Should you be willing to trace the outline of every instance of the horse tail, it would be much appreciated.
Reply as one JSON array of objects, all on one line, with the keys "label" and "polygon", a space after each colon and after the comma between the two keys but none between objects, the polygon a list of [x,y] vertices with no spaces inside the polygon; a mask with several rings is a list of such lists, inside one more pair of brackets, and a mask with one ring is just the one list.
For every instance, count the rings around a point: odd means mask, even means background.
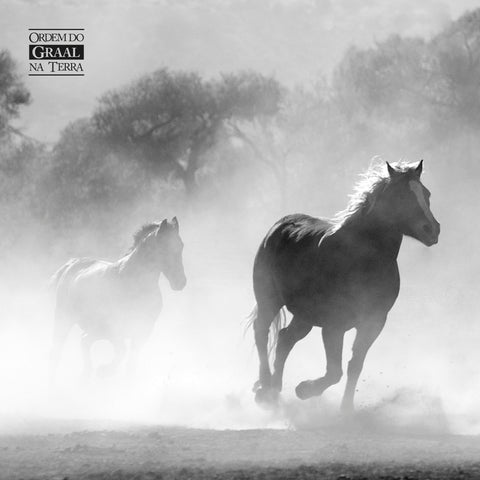
[{"label": "horse tail", "polygon": [[256,303],[251,312],[246,318],[246,322],[244,332],[244,337],[248,331],[252,328],[256,318],[257,318],[258,312],[258,306]]},{"label": "horse tail", "polygon": [[284,306],[282,307],[274,318],[270,327],[271,333],[269,337],[268,349],[269,359],[273,360],[278,340],[279,333],[281,329],[285,328],[287,323],[287,319]]},{"label": "horse tail", "polygon": [[[270,331],[271,335],[269,335],[268,351],[271,361],[273,358],[277,343],[280,330],[286,327],[287,319],[284,306],[282,307],[274,318],[270,326]],[[251,328],[252,328],[258,314],[258,305],[255,305],[250,314],[248,315],[245,329],[245,333]]]}]

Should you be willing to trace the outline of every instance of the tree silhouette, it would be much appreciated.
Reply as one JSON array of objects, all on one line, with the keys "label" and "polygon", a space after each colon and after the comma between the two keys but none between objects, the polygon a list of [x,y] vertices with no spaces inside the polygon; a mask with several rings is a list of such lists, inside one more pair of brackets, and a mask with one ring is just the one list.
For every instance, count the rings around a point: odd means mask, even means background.
[{"label": "tree silhouette", "polygon": [[16,65],[8,50],[0,50],[0,137],[10,133],[21,133],[11,125],[11,120],[17,117],[22,106],[29,104],[30,100],[30,94],[22,82],[16,70]]},{"label": "tree silhouette", "polygon": [[194,73],[177,72],[161,69],[119,90],[109,92],[101,98],[93,117],[98,133],[113,150],[121,151],[141,161],[156,173],[164,176],[173,175],[183,181],[188,192],[193,192],[197,186],[196,174],[207,158],[207,153],[217,141],[217,137],[228,122],[250,122],[262,116],[273,116],[278,110],[283,90],[275,79],[251,72],[222,75],[219,79],[206,81]]}]

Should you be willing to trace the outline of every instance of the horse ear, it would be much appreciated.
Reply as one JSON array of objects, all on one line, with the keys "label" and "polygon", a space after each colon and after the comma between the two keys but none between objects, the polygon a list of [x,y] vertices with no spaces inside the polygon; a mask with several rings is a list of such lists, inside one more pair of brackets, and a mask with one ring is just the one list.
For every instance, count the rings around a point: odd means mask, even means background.
[{"label": "horse ear", "polygon": [[168,223],[166,219],[164,219],[161,223],[158,231],[160,232],[165,231],[168,227]]},{"label": "horse ear", "polygon": [[175,215],[172,219],[172,222],[171,222],[177,232],[179,231],[179,225],[178,220],[176,216]]},{"label": "horse ear", "polygon": [[391,179],[398,177],[402,173],[398,171],[387,162],[386,163],[387,167],[390,178],[393,178]]},{"label": "horse ear", "polygon": [[399,171],[398,173],[387,161],[387,167],[388,173],[390,176],[390,178],[393,178],[398,175]]},{"label": "horse ear", "polygon": [[420,177],[423,169],[423,158],[419,163],[417,167],[415,168],[415,172],[418,177]]}]

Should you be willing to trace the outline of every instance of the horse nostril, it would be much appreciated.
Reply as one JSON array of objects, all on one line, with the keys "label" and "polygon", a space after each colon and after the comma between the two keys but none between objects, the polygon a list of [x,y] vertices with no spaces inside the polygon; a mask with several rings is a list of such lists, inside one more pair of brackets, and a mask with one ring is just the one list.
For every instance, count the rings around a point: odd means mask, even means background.
[{"label": "horse nostril", "polygon": [[428,234],[432,234],[432,227],[430,225],[426,224],[423,227],[424,232]]}]

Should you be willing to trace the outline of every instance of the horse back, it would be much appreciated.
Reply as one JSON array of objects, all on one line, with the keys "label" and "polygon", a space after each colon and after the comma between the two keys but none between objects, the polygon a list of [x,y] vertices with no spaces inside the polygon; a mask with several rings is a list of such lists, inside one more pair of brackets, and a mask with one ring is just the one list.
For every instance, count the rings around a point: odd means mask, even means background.
[{"label": "horse back", "polygon": [[51,278],[51,283],[58,288],[72,280],[78,273],[87,268],[95,264],[97,260],[90,258],[73,258],[69,260],[56,271]]},{"label": "horse back", "polygon": [[70,292],[81,275],[97,267],[103,267],[109,263],[90,258],[83,257],[85,258],[73,258],[66,262],[52,277],[51,282],[56,288],[56,293],[57,305],[61,306],[69,301]]},{"label": "horse back", "polygon": [[68,261],[54,276],[57,280],[56,305],[56,311],[62,316],[68,317],[72,323],[77,323],[82,331],[92,334],[97,338],[109,338],[113,335],[127,336],[132,335],[137,331],[150,331],[162,307],[162,299],[158,288],[146,288],[136,276],[127,275],[122,271],[120,262],[111,262],[88,258],[75,258]]},{"label": "horse back", "polygon": [[312,266],[316,263],[319,243],[332,224],[326,220],[302,214],[293,214],[280,219],[269,231],[262,242],[257,252],[254,265],[254,287],[256,295],[262,295],[262,290],[269,289],[268,296],[275,294],[272,290],[274,287],[276,296],[283,299],[282,304],[288,303],[286,297],[292,292],[304,288],[309,282],[309,277],[315,274]]},{"label": "horse back", "polygon": [[268,254],[272,254],[276,256],[281,256],[286,253],[290,255],[292,251],[302,251],[315,249],[328,228],[332,225],[326,220],[302,214],[293,214],[282,218],[270,229],[263,241],[259,251],[263,250]]}]

